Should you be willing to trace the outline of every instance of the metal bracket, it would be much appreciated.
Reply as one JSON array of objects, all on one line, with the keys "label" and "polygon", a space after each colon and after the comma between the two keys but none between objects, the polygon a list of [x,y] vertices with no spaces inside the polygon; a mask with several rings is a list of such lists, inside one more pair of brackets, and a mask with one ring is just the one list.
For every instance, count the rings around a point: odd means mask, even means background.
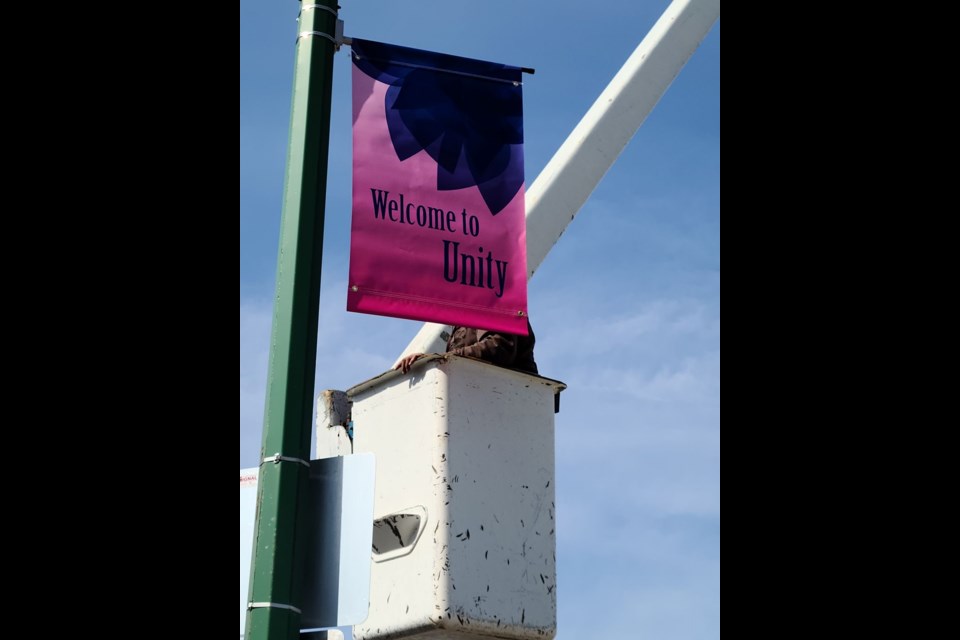
[{"label": "metal bracket", "polygon": [[334,45],[339,46],[339,44],[336,39],[336,38],[326,33],[317,31],[305,31],[298,34],[298,40],[306,36],[319,36],[324,38],[328,40],[334,44]]},{"label": "metal bracket", "polygon": [[336,23],[336,39],[340,45],[344,44],[348,45],[348,46],[352,44],[352,38],[344,36],[344,20],[338,19]]},{"label": "metal bracket", "polygon": [[247,609],[250,610],[257,608],[274,608],[290,610],[302,615],[302,611],[298,608],[291,605],[267,602],[248,602]]},{"label": "metal bracket", "polygon": [[336,10],[326,6],[317,4],[306,4],[301,7],[301,12],[311,9],[317,9],[329,12],[335,16],[339,15]]},{"label": "metal bracket", "polygon": [[309,469],[310,465],[309,462],[299,458],[283,456],[279,453],[273,454],[275,455],[263,458],[262,463],[267,463],[271,462],[277,464],[281,462],[298,462]]},{"label": "metal bracket", "polygon": [[334,44],[337,52],[343,44],[352,45],[352,38],[343,36],[344,24],[343,20],[337,19],[335,27],[335,35],[333,36],[327,33],[315,31],[306,31],[299,33],[297,40],[306,36],[320,36],[330,41]]}]

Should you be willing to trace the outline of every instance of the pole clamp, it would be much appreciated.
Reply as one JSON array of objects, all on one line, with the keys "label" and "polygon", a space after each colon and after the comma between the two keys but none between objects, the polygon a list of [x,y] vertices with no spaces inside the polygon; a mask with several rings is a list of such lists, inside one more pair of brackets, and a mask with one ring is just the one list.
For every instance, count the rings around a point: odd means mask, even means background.
[{"label": "pole clamp", "polygon": [[315,31],[305,31],[299,33],[297,38],[298,42],[301,38],[308,36],[319,36],[324,38],[328,40],[337,46],[340,46],[335,37],[323,32]]},{"label": "pole clamp", "polygon": [[313,9],[317,9],[329,12],[335,16],[339,15],[336,10],[326,6],[313,3],[315,4],[308,4],[302,5],[301,10],[302,11]]},{"label": "pole clamp", "polygon": [[291,605],[267,602],[248,602],[247,609],[248,610],[259,608],[274,608],[290,610],[302,615],[302,611],[298,608]]},{"label": "pole clamp", "polygon": [[278,465],[281,462],[297,462],[305,466],[309,469],[310,467],[309,462],[299,458],[283,456],[279,453],[273,454],[275,455],[263,458],[262,463],[267,463],[271,462]]}]

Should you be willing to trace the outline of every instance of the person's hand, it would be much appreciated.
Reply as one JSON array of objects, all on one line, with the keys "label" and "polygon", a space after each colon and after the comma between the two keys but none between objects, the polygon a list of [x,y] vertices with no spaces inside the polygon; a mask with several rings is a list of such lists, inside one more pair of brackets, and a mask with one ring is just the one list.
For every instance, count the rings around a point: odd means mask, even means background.
[{"label": "person's hand", "polygon": [[413,363],[418,359],[426,355],[427,354],[421,353],[416,353],[407,356],[400,360],[400,362],[393,369],[399,369],[405,374],[410,370]]}]

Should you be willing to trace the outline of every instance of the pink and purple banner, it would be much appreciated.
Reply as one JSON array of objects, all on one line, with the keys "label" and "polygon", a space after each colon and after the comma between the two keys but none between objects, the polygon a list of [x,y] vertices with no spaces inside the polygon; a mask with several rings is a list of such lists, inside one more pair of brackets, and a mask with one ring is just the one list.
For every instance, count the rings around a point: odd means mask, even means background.
[{"label": "pink and purple banner", "polygon": [[347,310],[520,334],[527,334],[527,297],[521,68],[368,41],[353,39],[353,209]]}]

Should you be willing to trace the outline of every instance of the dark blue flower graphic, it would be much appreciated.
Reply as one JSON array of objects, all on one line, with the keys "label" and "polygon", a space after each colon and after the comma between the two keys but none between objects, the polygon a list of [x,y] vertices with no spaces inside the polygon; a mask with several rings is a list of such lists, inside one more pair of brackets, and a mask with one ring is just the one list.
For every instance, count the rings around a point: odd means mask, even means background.
[{"label": "dark blue flower graphic", "polygon": [[401,162],[425,149],[437,164],[437,189],[454,190],[476,185],[493,215],[499,213],[516,195],[524,181],[523,154],[522,93],[519,68],[442,54],[354,39],[352,45],[354,62],[365,74],[389,86],[385,100],[387,123],[395,151]]}]

